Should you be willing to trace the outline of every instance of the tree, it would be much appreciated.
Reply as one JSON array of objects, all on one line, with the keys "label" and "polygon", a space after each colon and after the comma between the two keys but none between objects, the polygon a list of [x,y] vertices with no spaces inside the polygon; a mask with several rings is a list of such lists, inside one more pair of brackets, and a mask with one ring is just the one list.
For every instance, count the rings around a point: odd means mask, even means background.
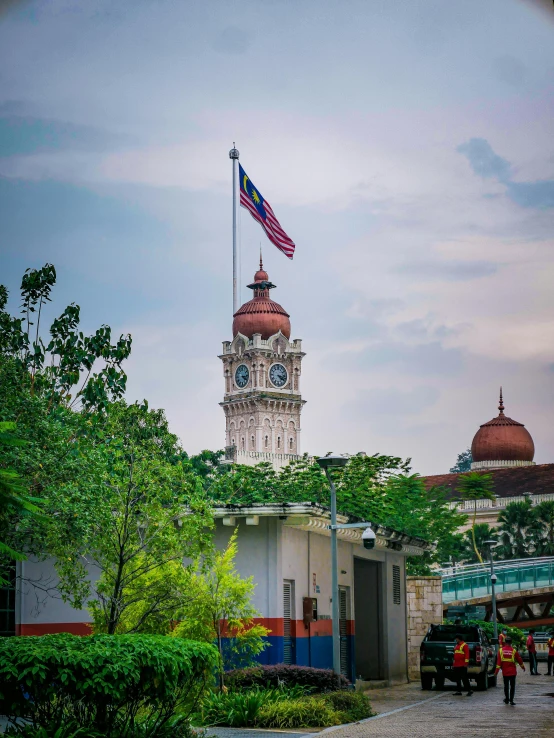
[{"label": "tree", "polygon": [[[200,480],[179,460],[182,454],[176,437],[169,432],[163,411],[149,410],[147,403],[130,405],[120,402],[109,407],[102,424],[104,466],[101,479],[101,502],[94,520],[89,520],[86,536],[75,556],[80,571],[79,578],[92,592],[92,599],[88,601],[94,620],[96,630],[108,633],[151,631],[154,622],[167,622],[187,596],[188,576],[195,563],[183,568],[182,562],[185,557],[194,562],[211,547],[209,531],[212,521]],[[78,607],[88,594],[81,590],[75,598],[75,578],[69,577],[66,585],[62,577],[61,588],[65,597]],[[88,581],[85,563],[100,570],[100,578],[92,588]]]},{"label": "tree", "polygon": [[473,501],[474,507],[471,530],[473,548],[479,564],[484,562],[478,549],[476,540],[475,531],[477,511],[477,500],[484,499],[494,500],[495,496],[493,490],[494,485],[492,475],[488,473],[471,472],[460,476],[458,483],[458,490],[463,500]]},{"label": "tree", "polygon": [[473,460],[472,457],[471,449],[469,448],[457,455],[457,459],[453,467],[448,470],[452,473],[463,473],[471,471],[471,465]]},{"label": "tree", "polygon": [[[436,552],[409,561],[422,573],[429,573],[431,563],[449,558],[451,546],[457,547],[456,530],[465,522],[466,516],[450,508],[444,489],[426,490],[423,480],[417,475],[408,475],[410,460],[377,454],[370,456],[361,454],[350,458],[345,468],[334,472],[337,491],[337,505],[340,512],[361,519],[391,527],[438,544]],[[253,504],[267,502],[314,502],[328,507],[330,503],[328,482],[319,465],[306,456],[276,472],[269,464],[261,464],[254,467],[235,466],[231,473],[221,476],[206,490],[215,504]]]},{"label": "tree", "polygon": [[523,502],[513,502],[508,504],[498,517],[500,536],[500,548],[499,553],[504,559],[525,558],[529,556],[533,548],[533,542],[538,529],[536,511],[529,499]]},{"label": "tree", "polygon": [[[248,665],[267,645],[263,638],[271,632],[261,625],[253,623],[253,619],[259,615],[258,611],[252,606],[251,601],[255,586],[253,577],[243,578],[236,571],[234,562],[238,549],[237,536],[239,529],[235,529],[224,551],[215,551],[209,562],[203,562],[196,574],[190,581],[192,593],[187,605],[178,612],[177,616],[180,621],[172,635],[203,641],[216,642],[221,657],[220,688],[224,685],[223,671],[231,666],[237,666],[237,658],[242,660],[241,666]],[[230,643],[227,649],[223,648],[225,635]]]},{"label": "tree", "polygon": [[[126,388],[126,376],[121,363],[131,354],[131,337],[122,335],[115,344],[111,344],[111,327],[103,325],[92,335],[86,336],[79,330],[80,316],[80,307],[73,303],[65,308],[59,318],[55,319],[49,330],[50,337],[46,343],[40,332],[42,311],[45,304],[51,301],[50,293],[56,282],[56,272],[53,265],[47,264],[41,269],[27,269],[21,283],[22,318],[13,318],[6,311],[8,293],[5,287],[0,284],[0,355],[14,359],[19,369],[22,381],[30,380],[29,390],[32,396],[38,392],[48,399],[49,410],[58,405],[89,410],[103,410],[109,402],[122,398]],[[97,372],[98,364],[104,365]],[[36,325],[32,320],[36,316]]]},{"label": "tree", "polygon": [[536,555],[541,556],[554,556],[554,500],[548,500],[540,503],[534,508],[536,527],[536,531],[533,542]]},{"label": "tree", "polygon": [[489,548],[484,542],[491,539],[498,543],[498,530],[485,523],[475,525],[473,531],[475,539],[475,544],[482,559],[478,558],[475,552],[474,541],[472,531],[466,531],[464,537],[463,560],[467,563],[477,563],[479,560],[482,563],[484,557],[489,558]]},{"label": "tree", "polygon": [[[13,468],[0,468],[0,532],[7,529],[14,514],[32,516],[35,520],[40,517],[40,508],[35,504],[38,500],[29,496],[27,489],[20,475]],[[17,424],[11,422],[0,422],[0,459],[3,451],[7,447],[20,447],[23,443],[14,433]],[[6,562],[13,560],[25,560],[26,557],[22,551],[15,550],[1,537],[0,542],[0,554]],[[4,565],[0,565],[0,586],[5,586],[8,582]]]}]

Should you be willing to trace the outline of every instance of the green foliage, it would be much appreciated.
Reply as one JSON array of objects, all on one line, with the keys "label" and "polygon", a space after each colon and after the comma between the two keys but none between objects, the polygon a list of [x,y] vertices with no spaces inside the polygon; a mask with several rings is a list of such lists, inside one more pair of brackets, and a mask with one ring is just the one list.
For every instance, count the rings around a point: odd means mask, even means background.
[{"label": "green foliage", "polygon": [[448,470],[452,473],[463,473],[471,471],[471,465],[473,460],[472,457],[471,449],[469,448],[459,454],[453,467]]},{"label": "green foliage", "polygon": [[[445,492],[440,488],[426,490],[423,480],[416,475],[408,475],[410,460],[376,454],[372,456],[358,455],[350,458],[344,470],[334,471],[338,508],[342,513],[394,528],[429,541],[437,541],[439,546],[435,554],[431,553],[414,561],[414,566],[422,569],[421,573],[429,573],[431,563],[448,558],[456,530],[465,522],[466,517],[449,507]],[[329,507],[329,487],[326,477],[317,463],[305,456],[276,472],[268,463],[251,467],[236,465],[232,472],[216,478],[206,490],[215,504],[251,505],[270,501],[279,503],[311,501]]]},{"label": "green foliage", "polygon": [[[498,529],[486,523],[477,523],[474,528],[475,544],[480,555],[483,559],[488,560],[490,556],[489,551],[489,547],[485,545],[485,541],[490,540],[498,541]],[[463,559],[465,563],[476,563],[480,560],[476,556],[473,544],[473,537],[471,531],[466,531],[463,538]],[[496,549],[493,548],[493,555],[496,555]]]},{"label": "green foliage", "polygon": [[[521,651],[526,651],[526,634],[519,628],[501,624],[499,622],[498,627],[499,632],[506,628],[507,635],[512,638],[512,645]],[[492,622],[475,620],[471,620],[469,624],[478,625],[485,632],[489,639],[494,638],[494,626]]]},{"label": "green foliage", "polygon": [[[188,716],[180,715],[173,715],[162,725],[154,718],[144,719],[138,715],[132,729],[128,729],[119,722],[113,728],[110,733],[110,738],[150,738],[154,736],[158,738],[203,738],[202,732],[192,729]],[[71,720],[61,725],[56,721],[49,725],[36,727],[30,724],[10,725],[4,734],[15,738],[105,738],[105,733],[89,728],[84,728],[76,722]]]},{"label": "green foliage", "polygon": [[[180,449],[176,437],[169,432],[163,411],[150,411],[146,403],[127,406],[121,402],[110,406],[98,432],[104,440],[102,451],[103,466],[101,476],[102,496],[96,519],[89,521],[85,551],[100,570],[101,575],[89,604],[94,620],[95,631],[110,633],[163,631],[189,597],[192,572],[199,556],[211,549],[210,529],[212,521],[200,481],[180,459]],[[61,585],[67,598],[72,599],[72,580]],[[181,566],[184,556],[192,560],[188,567]]]},{"label": "green foliage", "polygon": [[256,723],[258,727],[284,730],[294,728],[327,727],[341,724],[343,716],[336,710],[322,697],[308,697],[295,700],[264,703],[258,714]]},{"label": "green foliage", "polygon": [[522,502],[513,502],[508,504],[498,517],[500,535],[499,536],[500,545],[497,554],[503,559],[524,558],[530,556],[535,548],[535,536],[540,537],[540,527],[537,520],[537,513],[530,500]]},{"label": "green foliage", "polygon": [[324,693],[344,689],[349,683],[344,676],[335,674],[331,669],[322,669],[304,666],[278,664],[276,665],[260,665],[251,668],[237,669],[227,672],[226,677],[226,683],[229,690],[238,691],[245,689],[260,688],[298,687],[315,692]]},{"label": "green foliage", "polygon": [[233,533],[224,551],[214,551],[207,561],[202,562],[189,582],[189,598],[183,607],[177,611],[176,618],[180,621],[172,634],[176,636],[217,643],[221,656],[222,669],[220,678],[223,685],[223,671],[239,661],[243,665],[250,665],[258,654],[262,652],[266,646],[264,638],[269,632],[266,628],[253,622],[253,618],[259,616],[258,611],[250,604],[255,587],[252,577],[242,578],[235,568],[235,559],[238,548],[237,540],[238,528]]},{"label": "green foliage", "polygon": [[[36,391],[46,398],[51,408],[57,405],[79,406],[88,411],[105,409],[109,403],[122,397],[126,388],[126,376],[121,364],[131,353],[131,337],[122,335],[115,344],[111,344],[111,327],[103,325],[92,336],[86,336],[79,330],[80,308],[73,303],[66,308],[50,327],[50,337],[46,343],[39,332],[43,306],[51,300],[50,296],[52,288],[56,282],[56,272],[53,265],[47,264],[41,269],[27,269],[21,283],[22,318],[13,318],[5,311],[8,293],[4,286],[0,286],[0,355],[16,360],[22,380],[30,376],[30,390],[32,395]],[[93,371],[100,361],[102,366],[99,371]]]},{"label": "green foliage", "polygon": [[361,692],[355,692],[348,690],[343,690],[329,693],[324,696],[325,701],[329,703],[333,709],[337,711],[341,714],[342,718],[341,722],[354,722],[368,718],[374,714],[371,708],[371,704],[367,695]]},{"label": "green foliage", "polygon": [[535,555],[542,556],[554,556],[554,500],[540,502],[534,509],[535,518],[534,533],[534,537]]},{"label": "green foliage", "polygon": [[134,738],[140,725],[149,727],[142,735],[159,738],[165,734],[164,727],[178,713],[183,721],[195,709],[218,660],[218,654],[214,646],[161,636],[100,636],[80,637],[65,634],[47,636],[7,638],[0,640],[0,712],[12,720],[24,716],[34,728],[77,724],[111,738]]},{"label": "green foliage", "polygon": [[[40,515],[40,511],[36,504],[39,500],[29,496],[25,485],[19,473],[11,468],[4,468],[0,467],[0,531],[8,527],[10,518],[15,514],[33,516],[36,520]],[[8,447],[20,446],[24,443],[12,433],[16,428],[16,424],[12,422],[0,422],[0,465],[5,460],[4,450]],[[20,551],[16,551],[5,542],[0,539],[0,554],[7,559],[18,560],[25,560],[25,555]],[[0,567],[0,586],[8,582]]]},{"label": "green foliage", "polygon": [[471,530],[473,549],[478,562],[483,563],[483,558],[477,546],[475,530],[476,526],[477,506],[477,500],[484,499],[494,500],[495,497],[493,489],[494,485],[492,474],[488,473],[470,472],[461,476],[458,481],[458,490],[463,500],[469,501],[473,501],[474,505]]}]

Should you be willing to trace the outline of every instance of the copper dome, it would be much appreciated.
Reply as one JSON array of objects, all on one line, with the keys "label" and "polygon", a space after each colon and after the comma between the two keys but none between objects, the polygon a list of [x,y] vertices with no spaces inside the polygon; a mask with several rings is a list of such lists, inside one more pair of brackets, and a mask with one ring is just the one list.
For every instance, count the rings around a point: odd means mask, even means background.
[{"label": "copper dome", "polygon": [[289,339],[291,334],[290,317],[283,307],[269,297],[269,290],[275,287],[269,280],[267,272],[263,270],[263,266],[260,258],[260,269],[256,272],[253,283],[247,286],[254,291],[254,298],[242,305],[234,315],[233,326],[233,337],[240,333],[249,338],[256,334],[260,334],[264,340],[280,331]]},{"label": "copper dome", "polygon": [[498,461],[513,461],[532,462],[535,450],[533,439],[523,424],[504,415],[504,408],[501,388],[500,393],[499,415],[481,426],[474,437],[471,447],[473,462]]}]

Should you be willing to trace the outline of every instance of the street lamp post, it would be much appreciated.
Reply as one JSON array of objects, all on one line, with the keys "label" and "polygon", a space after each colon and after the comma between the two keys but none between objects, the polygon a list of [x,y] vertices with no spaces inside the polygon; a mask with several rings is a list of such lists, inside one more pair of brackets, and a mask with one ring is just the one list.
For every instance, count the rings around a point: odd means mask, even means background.
[{"label": "street lamp post", "polygon": [[493,548],[497,545],[497,541],[493,540],[487,540],[483,543],[488,546],[489,550],[490,566],[491,594],[493,629],[495,644],[498,645],[498,626],[497,619],[496,596],[495,588],[497,577],[494,571],[493,552]]},{"label": "street lamp post", "polygon": [[336,489],[330,471],[334,468],[340,468],[345,466],[349,462],[347,457],[335,455],[329,455],[317,459],[317,463],[324,470],[330,486],[331,494],[331,557],[332,579],[332,632],[333,654],[333,669],[336,674],[340,674],[341,670],[340,663],[339,597],[338,578],[337,519]]}]

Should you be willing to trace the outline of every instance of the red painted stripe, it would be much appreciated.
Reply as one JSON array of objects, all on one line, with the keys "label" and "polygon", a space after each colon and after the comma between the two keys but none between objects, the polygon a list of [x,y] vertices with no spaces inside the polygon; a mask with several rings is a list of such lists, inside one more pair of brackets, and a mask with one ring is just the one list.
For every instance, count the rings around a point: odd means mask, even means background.
[{"label": "red painted stripe", "polygon": [[58,633],[69,633],[82,636],[91,635],[92,629],[90,623],[35,623],[31,624],[19,624],[16,628],[16,634],[24,636],[39,636]]}]

